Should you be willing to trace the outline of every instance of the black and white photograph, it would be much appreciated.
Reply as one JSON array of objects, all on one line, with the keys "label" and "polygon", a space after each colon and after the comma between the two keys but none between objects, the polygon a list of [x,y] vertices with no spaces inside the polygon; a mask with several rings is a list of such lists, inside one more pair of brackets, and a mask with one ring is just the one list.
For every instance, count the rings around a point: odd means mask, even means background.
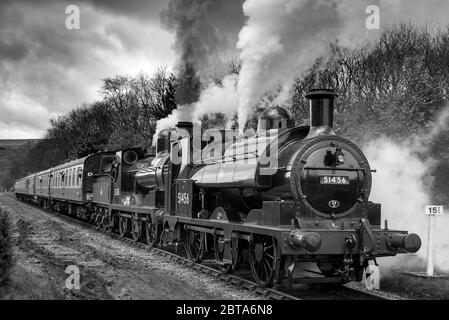
[{"label": "black and white photograph", "polygon": [[0,0],[0,300],[146,300],[147,307],[170,316],[186,316],[192,318],[274,317],[314,302],[314,309],[330,301],[391,303],[449,299],[449,0]]}]

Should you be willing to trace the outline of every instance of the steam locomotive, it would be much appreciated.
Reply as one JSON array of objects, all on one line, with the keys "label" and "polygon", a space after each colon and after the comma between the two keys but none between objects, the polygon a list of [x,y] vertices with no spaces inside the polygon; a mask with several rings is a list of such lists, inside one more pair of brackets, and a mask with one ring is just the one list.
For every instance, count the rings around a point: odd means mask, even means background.
[{"label": "steam locomotive", "polygon": [[[333,127],[334,91],[326,89],[316,89],[307,94],[310,104],[310,126],[295,127],[291,114],[281,107],[270,107],[261,113],[256,134],[246,139],[228,135],[230,130],[220,130],[210,133],[207,139],[191,122],[179,122],[175,128],[159,131],[155,149],[131,148],[114,152],[101,152],[19,179],[15,184],[15,192],[18,199],[27,201],[90,221],[99,227],[146,242],[149,246],[183,245],[189,258],[196,262],[211,258],[225,273],[247,268],[257,283],[268,287],[284,281],[307,282],[337,282],[360,281],[369,261],[381,257],[418,251],[421,244],[419,236],[402,231],[381,228],[381,205],[369,201],[372,171],[362,151],[350,141],[335,134]],[[299,275],[295,270],[299,264],[307,266]]]}]

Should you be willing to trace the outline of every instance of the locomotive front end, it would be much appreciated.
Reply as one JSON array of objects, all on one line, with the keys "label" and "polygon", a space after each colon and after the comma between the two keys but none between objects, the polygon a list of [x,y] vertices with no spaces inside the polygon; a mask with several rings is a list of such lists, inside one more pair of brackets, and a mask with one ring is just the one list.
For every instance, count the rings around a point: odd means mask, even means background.
[{"label": "locomotive front end", "polygon": [[291,158],[290,187],[293,199],[300,214],[296,222],[296,228],[290,232],[288,236],[290,247],[296,250],[302,250],[301,254],[310,255],[309,258],[315,261],[323,274],[328,275],[340,274],[345,271],[355,270],[356,279],[360,280],[361,275],[360,271],[367,265],[369,260],[384,256],[392,256],[398,253],[413,253],[418,251],[421,245],[421,239],[415,234],[410,234],[406,231],[392,230],[381,227],[380,204],[373,203],[368,200],[371,189],[372,173],[369,163],[362,151],[350,141],[335,134],[333,130],[333,100],[336,95],[330,90],[315,90],[307,95],[310,101],[311,128],[301,147]]},{"label": "locomotive front end", "polygon": [[321,136],[315,138],[302,148],[292,164],[290,179],[290,184],[293,196],[296,202],[300,204],[302,212],[315,215],[324,218],[338,218],[347,216],[359,208],[360,204],[365,202],[369,195],[371,187],[371,171],[368,162],[361,151],[353,144],[347,140],[338,136]]}]

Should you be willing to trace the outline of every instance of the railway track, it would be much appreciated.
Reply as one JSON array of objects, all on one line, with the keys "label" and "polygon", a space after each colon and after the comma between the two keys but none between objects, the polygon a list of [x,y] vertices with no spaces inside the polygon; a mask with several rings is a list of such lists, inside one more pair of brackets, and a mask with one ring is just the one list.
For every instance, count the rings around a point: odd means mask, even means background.
[{"label": "railway track", "polygon": [[[147,245],[141,242],[137,242],[131,239],[106,230],[85,222],[55,211],[35,206],[31,204],[18,201],[13,194],[7,193],[1,194],[23,207],[28,207],[39,210],[65,220],[82,226],[86,228],[109,236],[115,239],[126,242],[126,243],[151,252],[177,263],[183,266],[225,282],[228,285],[232,285],[250,292],[266,299],[279,300],[315,300],[328,299],[337,300],[341,299],[350,300],[388,300],[393,298],[379,293],[366,291],[353,286],[344,285],[336,286],[328,286],[322,285],[317,288],[313,288],[303,291],[299,291],[293,287],[291,289],[279,288],[268,288],[262,287],[248,278],[234,274],[226,274],[211,266],[193,262],[186,257],[162,248],[156,247],[151,248]],[[16,208],[10,207],[13,211]]]}]

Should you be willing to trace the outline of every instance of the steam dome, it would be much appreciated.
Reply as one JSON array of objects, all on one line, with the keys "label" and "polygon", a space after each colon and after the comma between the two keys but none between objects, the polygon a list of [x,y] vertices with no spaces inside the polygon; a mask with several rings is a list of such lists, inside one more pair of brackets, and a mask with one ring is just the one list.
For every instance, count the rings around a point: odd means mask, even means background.
[{"label": "steam dome", "polygon": [[260,115],[258,123],[258,132],[273,129],[284,129],[294,127],[294,123],[292,115],[285,109],[276,105],[275,107],[271,107],[264,110]]}]

